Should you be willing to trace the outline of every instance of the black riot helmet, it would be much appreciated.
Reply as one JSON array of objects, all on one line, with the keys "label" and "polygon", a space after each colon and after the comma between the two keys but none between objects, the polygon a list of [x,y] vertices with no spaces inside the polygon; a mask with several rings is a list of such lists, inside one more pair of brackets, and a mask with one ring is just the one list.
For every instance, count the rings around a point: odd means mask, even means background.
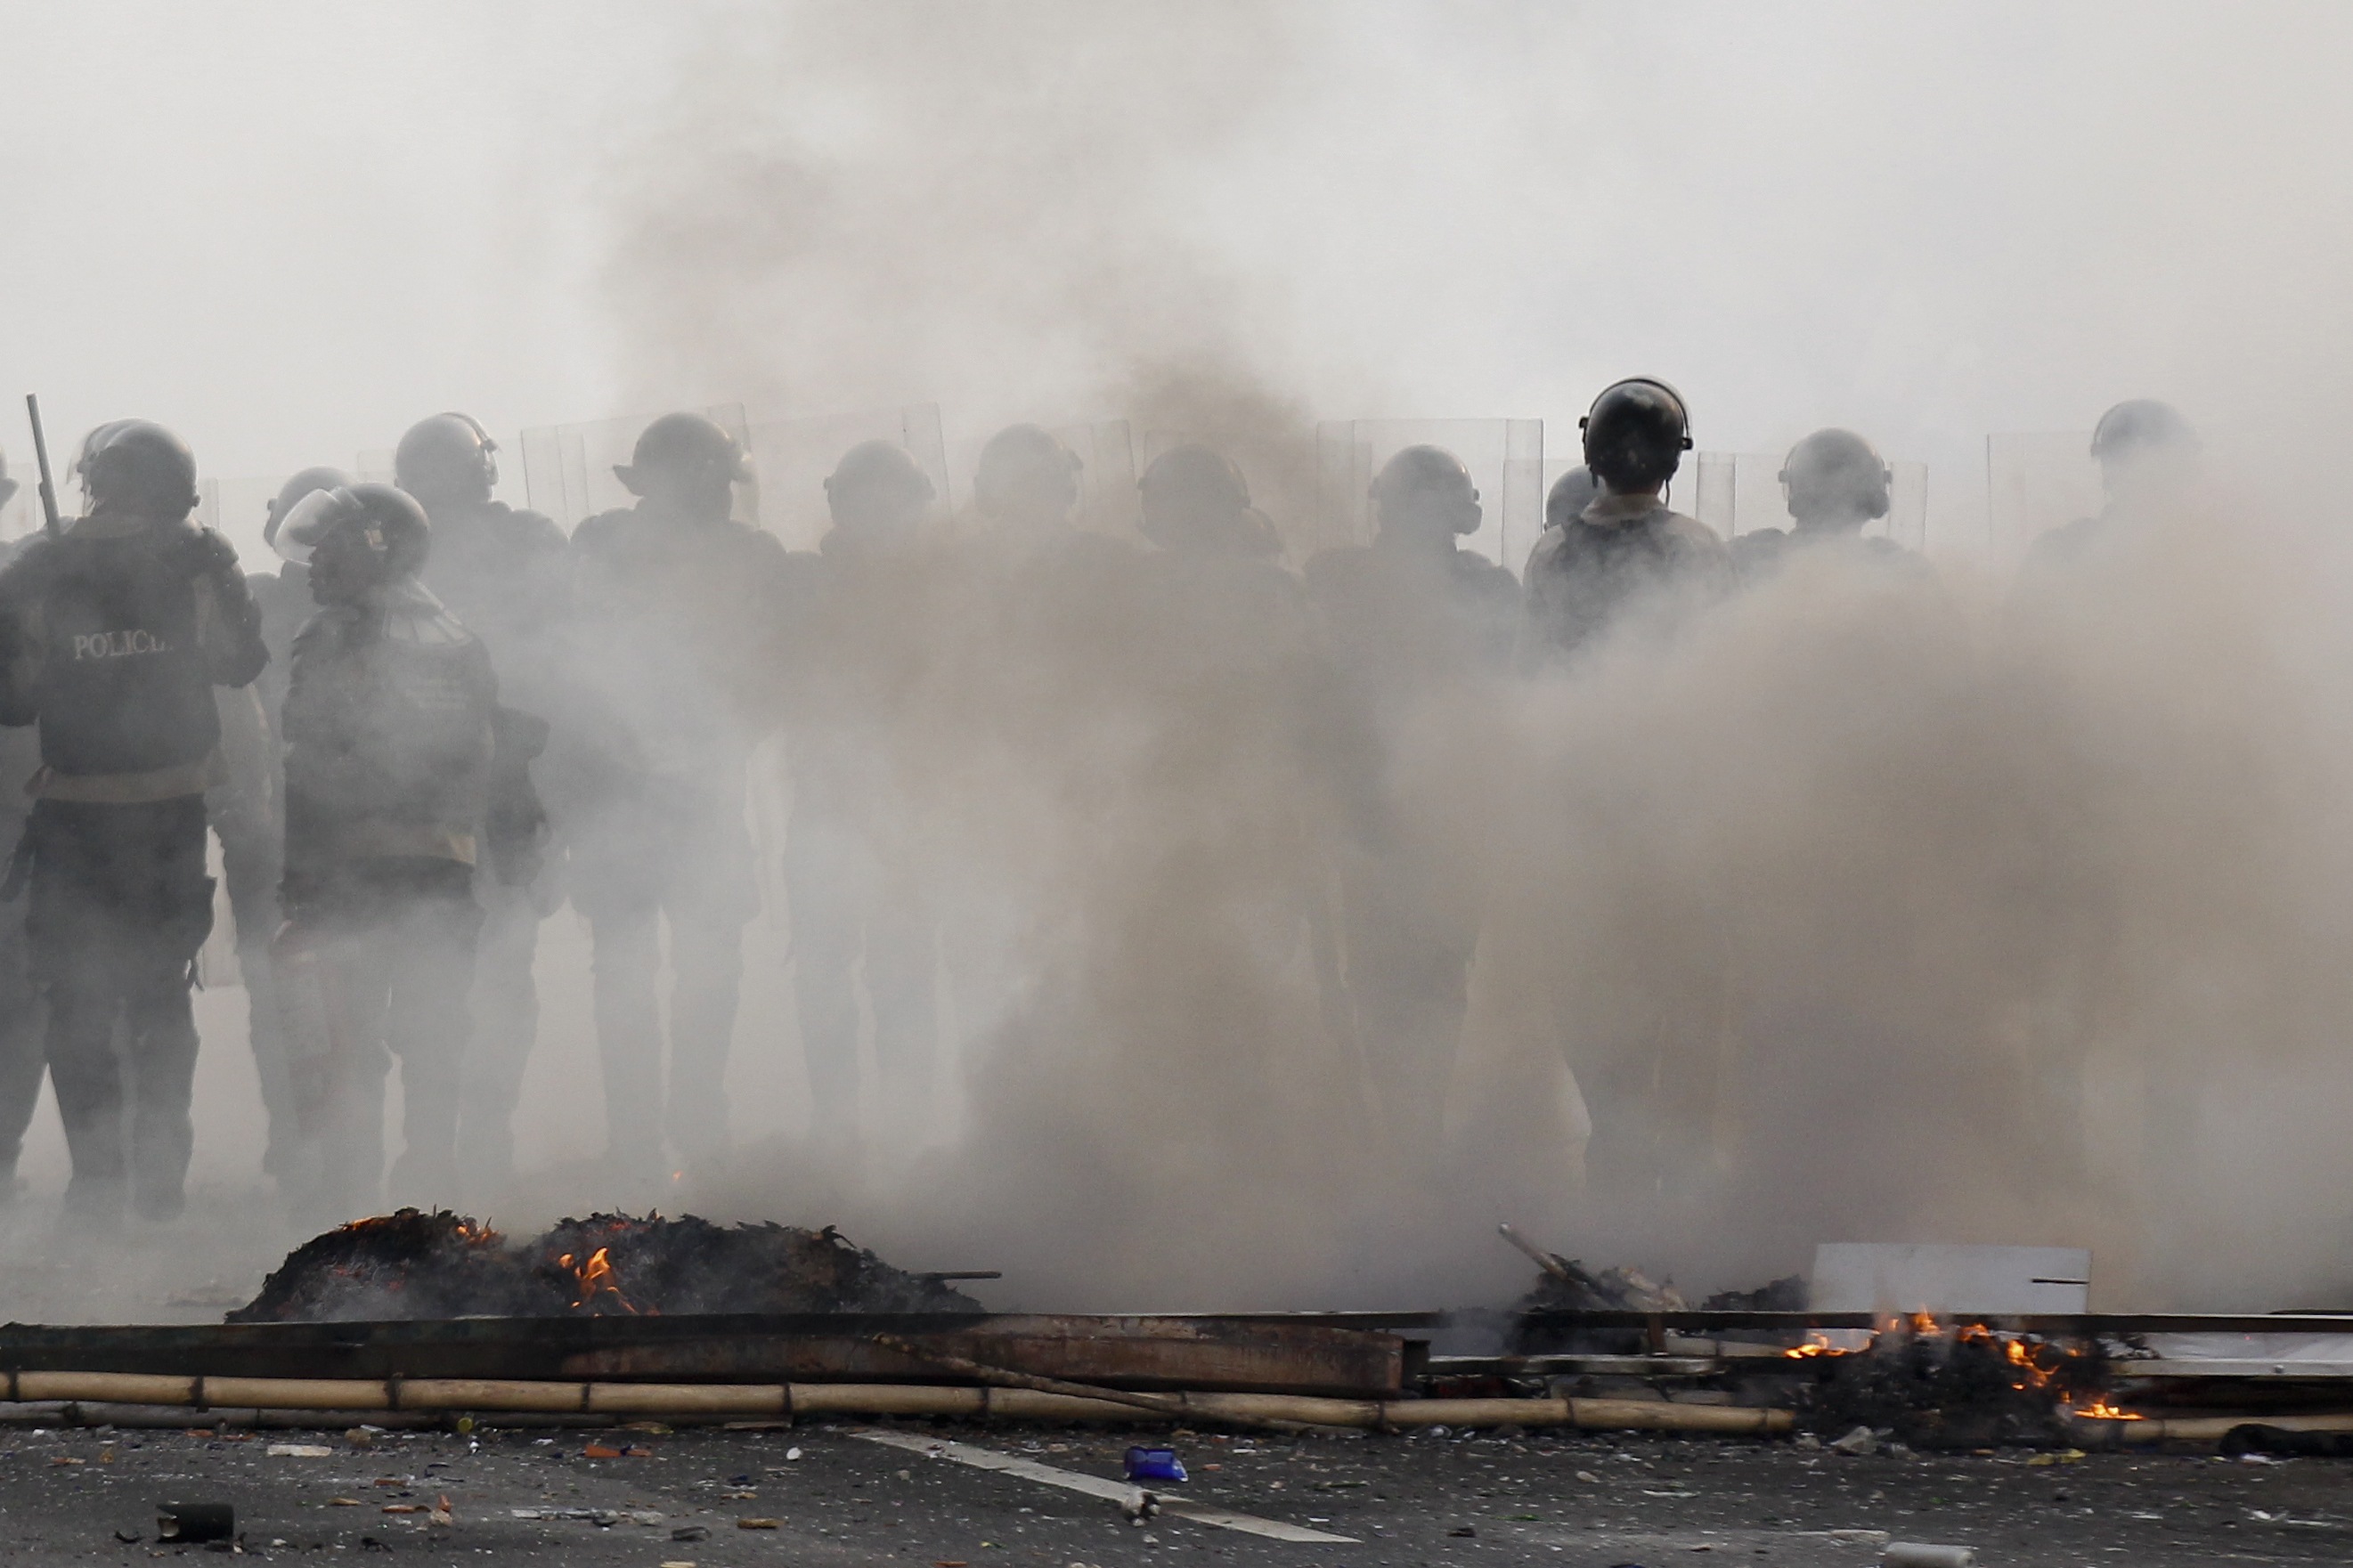
[{"label": "black riot helmet", "polygon": [[1185,549],[1264,555],[1280,553],[1281,542],[1270,520],[1251,505],[1246,480],[1238,467],[1222,454],[1198,443],[1175,447],[1150,462],[1139,481],[1142,508],[1141,531],[1149,541],[1166,550]]},{"label": "black riot helmet", "polygon": [[263,537],[264,542],[274,550],[281,529],[289,514],[297,503],[314,492],[351,488],[356,481],[342,470],[327,466],[316,466],[301,469],[287,479],[269,505]]},{"label": "black riot helmet", "polygon": [[656,418],[639,435],[629,464],[614,466],[615,474],[631,493],[694,519],[723,519],[733,511],[733,485],[752,477],[743,449],[733,436],[708,416],[682,410]]},{"label": "black riot helmet", "polygon": [[848,529],[875,533],[903,534],[917,529],[936,492],[934,487],[902,446],[890,440],[876,439],[859,444],[847,452],[825,483],[830,514],[837,524]]},{"label": "black riot helmet", "polygon": [[1805,437],[1789,451],[1778,477],[1784,487],[1788,514],[1800,526],[1856,526],[1886,516],[1891,503],[1892,471],[1864,437],[1844,428],[1825,428]]},{"label": "black riot helmet", "polygon": [[415,498],[393,485],[368,482],[311,492],[294,504],[283,517],[273,545],[283,557],[309,566],[313,596],[322,604],[352,602],[378,587],[417,575],[429,553],[430,528],[425,510]]},{"label": "black riot helmet", "polygon": [[1652,490],[1671,479],[1679,468],[1681,452],[1692,449],[1687,405],[1675,389],[1657,379],[1638,377],[1620,381],[1604,389],[1580,423],[1586,465],[1599,481],[1619,492]]},{"label": "black riot helmet", "polygon": [[447,412],[417,422],[401,437],[394,457],[395,483],[427,505],[480,503],[489,500],[499,477],[495,454],[499,447],[477,420],[463,413]]},{"label": "black riot helmet", "polygon": [[1035,424],[1018,424],[999,431],[982,447],[974,477],[975,502],[981,514],[997,522],[1058,524],[1067,521],[1080,496],[1081,459],[1050,433]]},{"label": "black riot helmet", "polygon": [[1588,468],[1580,466],[1567,470],[1556,480],[1546,496],[1545,514],[1546,529],[1562,527],[1577,519],[1599,494],[1600,487]]},{"label": "black riot helmet", "polygon": [[1451,453],[1431,445],[1412,445],[1399,450],[1385,463],[1372,482],[1369,494],[1381,537],[1441,539],[1477,531],[1482,517],[1480,495],[1466,467]]},{"label": "black riot helmet", "polygon": [[2133,399],[2114,405],[2101,416],[2092,437],[2090,454],[2104,464],[2155,450],[2189,451],[2198,448],[2198,437],[2187,420],[2172,405],[2155,399]]},{"label": "black riot helmet", "polygon": [[187,447],[167,428],[145,420],[121,420],[100,426],[86,437],[75,466],[92,510],[118,510],[160,521],[177,522],[197,505],[195,458]]}]

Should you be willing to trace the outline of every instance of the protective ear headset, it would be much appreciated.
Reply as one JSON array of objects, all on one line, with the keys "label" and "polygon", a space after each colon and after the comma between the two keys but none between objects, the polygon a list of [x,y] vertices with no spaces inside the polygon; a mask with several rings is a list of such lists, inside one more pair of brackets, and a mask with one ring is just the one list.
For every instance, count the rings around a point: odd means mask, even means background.
[{"label": "protective ear headset", "polygon": [[499,471],[495,455],[500,447],[476,417],[462,411],[447,411],[444,416],[458,419],[470,427],[479,438],[486,484],[495,487],[499,479]]}]

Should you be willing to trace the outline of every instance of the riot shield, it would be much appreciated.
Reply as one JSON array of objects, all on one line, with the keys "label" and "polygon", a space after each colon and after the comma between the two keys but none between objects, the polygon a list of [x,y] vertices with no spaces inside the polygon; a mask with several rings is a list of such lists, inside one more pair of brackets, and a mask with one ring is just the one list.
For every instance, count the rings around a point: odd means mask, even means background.
[{"label": "riot shield", "polygon": [[831,525],[824,482],[849,449],[866,441],[885,440],[902,447],[934,487],[934,516],[945,518],[952,503],[938,406],[924,405],[805,416],[754,416],[750,422],[747,444],[757,471],[757,520],[794,551],[814,550]]},{"label": "riot shield", "polygon": [[1083,529],[1132,538],[1140,537],[1140,506],[1134,451],[1127,421],[1118,420],[1055,427],[1050,432],[1081,459],[1080,497],[1075,521]]},{"label": "riot shield", "polygon": [[215,479],[199,481],[196,521],[222,533],[236,549],[247,570],[274,571],[280,563],[263,540],[269,510],[289,476]]},{"label": "riot shield", "polygon": [[[638,437],[658,414],[526,429],[521,438],[526,495],[531,508],[550,517],[568,533],[584,519],[602,512],[632,507],[636,500],[615,475],[614,467],[629,463]],[[728,431],[749,451],[749,428],[741,404],[729,404],[695,410]],[[739,521],[758,521],[757,483],[747,481],[737,485],[733,514]]]},{"label": "riot shield", "polygon": [[1479,492],[1482,514],[1479,530],[1462,540],[1463,545],[1516,572],[1544,526],[1543,507],[1546,479],[1542,453],[1541,420],[1450,419],[1328,422],[1318,425],[1317,548],[1369,542],[1376,529],[1369,495],[1373,479],[1399,450],[1422,444],[1445,449],[1463,463]]},{"label": "riot shield", "polygon": [[2090,434],[2083,432],[2034,432],[1989,435],[1987,438],[1988,499],[1987,549],[1997,566],[2015,565],[2042,533],[2073,521],[2098,514],[2105,502],[2098,465],[2090,454]]}]

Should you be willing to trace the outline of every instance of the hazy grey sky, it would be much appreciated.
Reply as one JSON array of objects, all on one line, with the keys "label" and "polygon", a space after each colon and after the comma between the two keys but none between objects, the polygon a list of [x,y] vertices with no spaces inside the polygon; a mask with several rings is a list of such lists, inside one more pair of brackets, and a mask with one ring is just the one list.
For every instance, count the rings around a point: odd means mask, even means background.
[{"label": "hazy grey sky", "polygon": [[[1825,421],[1858,425],[1894,455],[1929,459],[1939,509],[1976,505],[1974,458],[1986,429],[2079,428],[2117,396],[2153,392],[2225,424],[2269,403],[2337,398],[2353,226],[2351,9],[2331,5],[1156,5],[344,4],[0,3],[0,201],[13,240],[0,255],[0,383],[41,391],[60,431],[136,413],[183,429],[210,473],[262,475],[387,444],[421,413],[462,405],[501,431],[677,402],[771,395],[819,409],[885,396],[939,400],[955,443],[1013,413],[1092,415],[1131,323],[1051,324],[1054,310],[1139,318],[1171,301],[1155,353],[1215,319],[1269,380],[1322,416],[1545,416],[1556,452],[1600,381],[1642,370],[1685,387],[1705,447],[1769,449]],[[765,210],[705,235],[692,204],[706,190]],[[648,346],[691,316],[690,342]]]}]

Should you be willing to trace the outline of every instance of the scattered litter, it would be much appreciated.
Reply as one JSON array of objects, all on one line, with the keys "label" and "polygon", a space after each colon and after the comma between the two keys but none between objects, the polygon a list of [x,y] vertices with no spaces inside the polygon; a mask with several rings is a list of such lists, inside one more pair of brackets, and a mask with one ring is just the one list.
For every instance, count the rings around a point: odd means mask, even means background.
[{"label": "scattered litter", "polygon": [[424,1505],[409,1503],[384,1504],[380,1510],[383,1513],[403,1515],[421,1513],[427,1511]]},{"label": "scattered litter", "polygon": [[797,1447],[792,1447],[787,1448],[785,1458],[787,1462],[796,1462],[803,1458],[803,1450]]},{"label": "scattered litter", "polygon": [[350,1497],[337,1496],[329,1499],[329,1505],[338,1507],[356,1507],[361,1506],[361,1500]]},{"label": "scattered litter", "polygon": [[1894,1542],[1886,1548],[1882,1559],[1883,1568],[1974,1568],[1975,1557],[1972,1550],[1965,1546],[1905,1542]]},{"label": "scattered litter", "polygon": [[167,1502],[158,1507],[157,1540],[185,1544],[232,1540],[236,1534],[234,1508],[231,1504],[216,1502]]},{"label": "scattered litter", "polygon": [[1700,1496],[1698,1492],[1687,1489],[1644,1489],[1643,1496],[1668,1499],[1691,1499]]},{"label": "scattered litter", "polygon": [[710,1539],[712,1532],[709,1527],[698,1524],[678,1526],[670,1531],[670,1539],[675,1542],[698,1542]]},{"label": "scattered litter", "polygon": [[284,1458],[331,1458],[334,1450],[323,1445],[289,1443],[270,1444],[266,1450],[267,1457]]},{"label": "scattered litter", "polygon": [[1474,1526],[1465,1524],[1449,1531],[1448,1534],[1451,1538],[1476,1539],[1477,1532]]},{"label": "scattered litter", "polygon": [[1124,1469],[1127,1479],[1137,1482],[1148,1481],[1183,1483],[1188,1479],[1185,1467],[1174,1450],[1167,1448],[1132,1447],[1124,1450]]},{"label": "scattered litter", "polygon": [[593,1443],[584,1446],[583,1454],[585,1458],[595,1459],[627,1458],[653,1458],[653,1450],[641,1446],[630,1445],[619,1447]]},{"label": "scattered litter", "polygon": [[773,1531],[780,1528],[779,1521],[772,1518],[738,1518],[735,1522],[738,1529],[747,1531]]},{"label": "scattered litter", "polygon": [[145,1539],[142,1533],[117,1529],[113,1533],[113,1538],[119,1542],[125,1544],[138,1544]]},{"label": "scattered litter", "polygon": [[428,1523],[438,1526],[448,1526],[454,1522],[454,1512],[449,1500],[445,1493],[438,1498],[436,1505],[427,1514]]},{"label": "scattered litter", "polygon": [[1131,1526],[1138,1526],[1159,1514],[1161,1504],[1157,1495],[1149,1490],[1132,1487],[1119,1500],[1123,1515]]},{"label": "scattered litter", "polygon": [[1888,1531],[1873,1529],[1844,1528],[1831,1530],[1824,1533],[1831,1542],[1840,1544],[1862,1545],[1883,1549],[1890,1543],[1892,1537]]},{"label": "scattered litter", "polygon": [[1852,1457],[1864,1457],[1875,1453],[1879,1447],[1879,1436],[1869,1426],[1858,1426],[1826,1446],[1831,1450]]}]

